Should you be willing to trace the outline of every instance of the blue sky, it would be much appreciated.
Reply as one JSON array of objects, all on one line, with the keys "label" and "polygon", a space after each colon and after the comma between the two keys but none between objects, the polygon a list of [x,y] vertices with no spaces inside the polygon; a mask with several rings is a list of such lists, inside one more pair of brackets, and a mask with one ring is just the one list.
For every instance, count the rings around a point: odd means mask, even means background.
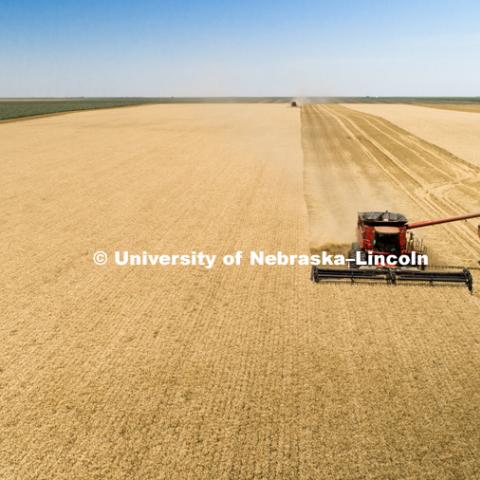
[{"label": "blue sky", "polygon": [[0,97],[15,96],[177,96],[279,95],[296,96],[419,95],[472,96],[480,94],[480,2],[463,0],[413,1],[253,1],[136,1],[44,1],[0,0]]}]

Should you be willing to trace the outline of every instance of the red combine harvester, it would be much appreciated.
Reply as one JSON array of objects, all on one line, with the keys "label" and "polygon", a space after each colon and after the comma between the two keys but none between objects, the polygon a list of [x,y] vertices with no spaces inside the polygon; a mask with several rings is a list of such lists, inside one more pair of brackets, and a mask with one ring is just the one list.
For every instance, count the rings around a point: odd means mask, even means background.
[{"label": "red combine harvester", "polygon": [[471,273],[467,268],[457,271],[432,271],[426,270],[424,265],[410,266],[406,268],[402,265],[401,260],[414,260],[427,253],[423,243],[415,239],[413,233],[408,231],[419,228],[480,217],[480,213],[471,214],[426,221],[410,223],[404,215],[387,211],[383,212],[362,212],[358,214],[357,233],[357,242],[353,243],[349,255],[349,268],[323,268],[319,266],[312,266],[311,279],[316,283],[325,280],[335,280],[350,279],[353,283],[355,279],[384,280],[388,283],[395,284],[399,281],[424,282],[464,283],[472,293],[473,281]]}]

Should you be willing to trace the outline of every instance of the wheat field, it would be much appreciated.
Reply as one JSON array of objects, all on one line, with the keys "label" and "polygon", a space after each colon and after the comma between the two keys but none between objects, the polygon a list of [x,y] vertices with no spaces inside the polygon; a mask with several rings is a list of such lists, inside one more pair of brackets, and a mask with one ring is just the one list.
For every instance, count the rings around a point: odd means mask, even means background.
[{"label": "wheat field", "polygon": [[[93,251],[123,249],[174,254],[201,250],[220,255],[243,249],[304,254],[326,242],[344,244],[353,240],[356,210],[367,208],[399,210],[415,220],[479,207],[479,167],[378,117],[337,105],[309,105],[296,110],[283,104],[183,104],[88,111],[0,125],[2,264],[0,307],[2,313],[0,361],[0,478],[16,479],[282,479],[474,479],[480,477],[480,297],[463,287],[311,284],[308,266],[256,267],[142,267],[96,266],[92,260]],[[473,221],[426,230],[424,235],[438,263],[474,265],[479,258],[480,248]]]}]

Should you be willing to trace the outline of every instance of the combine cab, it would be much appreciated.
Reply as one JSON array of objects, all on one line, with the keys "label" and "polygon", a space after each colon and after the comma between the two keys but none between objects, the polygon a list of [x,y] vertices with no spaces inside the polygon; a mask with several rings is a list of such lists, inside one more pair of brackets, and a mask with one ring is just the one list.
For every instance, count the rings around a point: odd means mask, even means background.
[{"label": "combine cab", "polygon": [[323,280],[336,280],[347,279],[353,281],[358,279],[377,280],[385,281],[390,284],[401,282],[456,283],[465,284],[472,293],[473,289],[473,279],[470,271],[465,268],[458,271],[430,271],[425,269],[426,265],[421,263],[406,267],[402,265],[403,260],[412,263],[416,260],[421,260],[421,256],[426,254],[426,249],[423,243],[417,241],[410,230],[428,226],[480,217],[480,213],[413,223],[409,223],[404,215],[387,211],[383,212],[362,212],[358,214],[357,231],[357,242],[353,243],[348,258],[349,268],[323,268],[319,266],[312,266],[311,279],[317,283]]}]

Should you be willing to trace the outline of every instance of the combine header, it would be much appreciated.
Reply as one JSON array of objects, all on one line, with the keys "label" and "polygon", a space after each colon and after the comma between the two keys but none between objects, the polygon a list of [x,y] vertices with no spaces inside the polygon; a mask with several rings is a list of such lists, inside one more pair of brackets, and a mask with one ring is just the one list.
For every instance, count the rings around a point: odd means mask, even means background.
[{"label": "combine header", "polygon": [[348,257],[349,268],[324,268],[317,266],[312,266],[311,279],[316,283],[325,280],[340,280],[345,279],[353,281],[358,279],[375,280],[383,280],[390,284],[395,284],[399,282],[457,283],[464,284],[473,292],[473,281],[471,273],[467,268],[456,271],[430,271],[425,269],[425,265],[420,264],[415,266],[404,267],[401,262],[402,258],[414,259],[426,254],[426,249],[423,243],[417,241],[410,230],[435,225],[480,217],[480,213],[471,214],[433,220],[409,223],[406,217],[398,212],[362,212],[358,214],[357,233],[357,242],[353,243]]}]

